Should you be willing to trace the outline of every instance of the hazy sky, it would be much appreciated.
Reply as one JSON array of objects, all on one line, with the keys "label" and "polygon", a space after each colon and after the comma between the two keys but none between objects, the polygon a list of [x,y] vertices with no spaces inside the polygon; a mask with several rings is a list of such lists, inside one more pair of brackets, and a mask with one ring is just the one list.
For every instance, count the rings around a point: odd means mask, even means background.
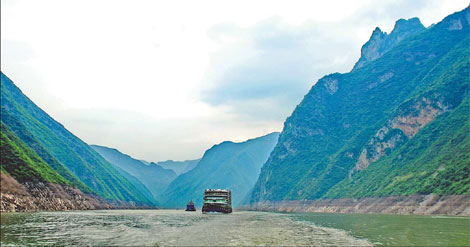
[{"label": "hazy sky", "polygon": [[366,42],[377,25],[385,32],[391,32],[396,19],[418,17],[426,27],[437,22],[446,16],[469,5],[467,0],[377,1],[368,0],[352,1],[221,1],[133,1],[76,0],[39,1],[1,0],[1,70],[14,81],[26,95],[68,129],[87,143],[114,147],[134,157],[151,161],[172,159],[179,160],[200,158],[205,150],[224,140],[241,141],[282,130],[283,122],[319,78],[332,72],[348,72],[359,58],[361,45]]}]

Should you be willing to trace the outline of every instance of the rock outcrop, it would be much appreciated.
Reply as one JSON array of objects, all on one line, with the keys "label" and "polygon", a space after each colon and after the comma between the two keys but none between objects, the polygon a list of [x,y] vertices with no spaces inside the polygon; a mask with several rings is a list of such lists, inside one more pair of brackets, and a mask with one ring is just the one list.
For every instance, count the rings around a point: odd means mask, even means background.
[{"label": "rock outcrop", "polygon": [[86,195],[79,190],[70,186],[48,183],[37,183],[27,182],[23,184],[18,183],[15,179],[8,175],[1,172],[1,193],[0,212],[20,212],[43,211],[85,210],[110,208],[111,206],[98,198],[94,198],[90,195]]},{"label": "rock outcrop", "polygon": [[468,76],[470,69],[469,34],[470,6],[463,10],[450,15],[440,22],[428,28],[424,28],[417,18],[397,21],[392,32],[388,35],[377,28],[362,50],[362,56],[353,71],[346,73],[335,73],[324,76],[312,87],[285,122],[277,144],[264,165],[250,198],[250,203],[301,200],[314,200],[334,198],[378,198],[400,195],[469,195],[470,187],[469,169],[470,147],[468,112],[470,108],[470,80]]},{"label": "rock outcrop", "polygon": [[470,195],[450,195],[446,196],[434,195],[413,195],[411,196],[396,196],[371,198],[353,199],[348,198],[342,199],[308,200],[278,201],[280,202],[260,202],[250,207],[245,207],[244,209],[281,212],[307,212],[330,213],[376,213],[391,214],[414,215],[447,215],[470,216]]},{"label": "rock outcrop", "polygon": [[361,56],[357,63],[354,66],[353,71],[361,67],[362,67],[368,63],[377,59],[397,45],[402,40],[414,34],[416,34],[424,30],[425,28],[421,23],[419,19],[415,17],[407,20],[403,19],[400,19],[396,21],[394,28],[390,34],[385,33],[378,27],[374,30],[368,42],[365,43],[361,49]]}]

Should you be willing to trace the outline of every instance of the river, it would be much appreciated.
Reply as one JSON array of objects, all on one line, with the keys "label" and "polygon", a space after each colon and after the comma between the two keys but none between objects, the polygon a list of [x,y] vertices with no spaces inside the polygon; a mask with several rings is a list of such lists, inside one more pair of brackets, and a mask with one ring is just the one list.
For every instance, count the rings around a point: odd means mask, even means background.
[{"label": "river", "polygon": [[[2,213],[1,218],[1,245],[80,245],[157,246],[235,246],[271,245],[296,246],[304,245],[337,246],[407,245],[422,245],[428,243],[439,245],[451,244],[458,245],[469,245],[470,222],[468,217],[445,217],[378,215],[354,215],[299,213],[284,214],[263,212],[239,211],[226,215],[202,214],[198,212],[186,212],[178,210],[99,210],[95,211],[46,212],[34,213]],[[421,234],[427,231],[418,227],[421,223],[424,228],[435,224],[427,236]],[[419,238],[431,238],[439,238],[440,242],[433,241],[423,243]],[[410,238],[402,236],[404,233],[415,237]],[[410,224],[417,227],[406,227]],[[449,222],[443,226],[441,222]],[[442,231],[448,231],[442,235]]]}]

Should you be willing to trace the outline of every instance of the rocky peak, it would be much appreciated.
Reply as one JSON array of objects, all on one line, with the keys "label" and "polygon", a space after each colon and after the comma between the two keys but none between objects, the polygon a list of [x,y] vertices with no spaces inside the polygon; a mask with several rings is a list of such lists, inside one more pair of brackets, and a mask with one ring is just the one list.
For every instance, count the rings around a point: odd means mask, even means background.
[{"label": "rocky peak", "polygon": [[375,28],[368,42],[365,43],[361,49],[361,57],[355,65],[352,71],[363,66],[370,62],[375,60],[390,50],[395,46],[402,40],[412,35],[425,30],[425,28],[422,24],[419,19],[415,17],[407,20],[404,19],[400,19],[396,21],[394,28],[390,34],[380,31],[382,30],[378,27]]},{"label": "rocky peak", "polygon": [[416,17],[406,20],[404,19],[400,19],[395,22],[395,24],[394,29],[393,29],[391,34],[393,34],[395,32],[407,32],[407,31],[419,29],[423,29],[424,27],[420,21],[420,19]]},{"label": "rocky peak", "polygon": [[370,39],[372,39],[378,37],[383,36],[385,35],[386,37],[386,33],[382,31],[379,27],[376,27],[373,32]]},{"label": "rocky peak", "polygon": [[389,42],[392,46],[393,45],[392,43],[396,44],[405,38],[411,35],[424,30],[425,28],[422,24],[419,19],[415,17],[407,20],[401,19],[397,20],[393,29],[388,38]]}]

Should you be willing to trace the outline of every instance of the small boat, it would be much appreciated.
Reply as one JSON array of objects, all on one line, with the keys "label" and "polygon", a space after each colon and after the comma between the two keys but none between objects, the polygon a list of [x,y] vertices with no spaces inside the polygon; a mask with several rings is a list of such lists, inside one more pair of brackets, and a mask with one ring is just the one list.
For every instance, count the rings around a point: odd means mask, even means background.
[{"label": "small boat", "polygon": [[193,201],[189,201],[187,205],[185,211],[196,211],[196,209]]}]

